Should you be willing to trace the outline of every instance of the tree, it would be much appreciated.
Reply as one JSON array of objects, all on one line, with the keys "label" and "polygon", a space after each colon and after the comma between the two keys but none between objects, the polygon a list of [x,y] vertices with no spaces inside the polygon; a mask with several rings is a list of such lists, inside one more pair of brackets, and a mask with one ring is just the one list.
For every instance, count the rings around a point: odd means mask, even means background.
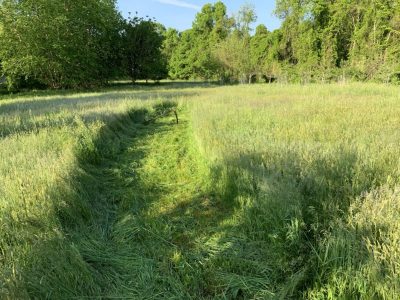
[{"label": "tree", "polygon": [[163,54],[169,62],[170,62],[175,50],[178,46],[180,42],[180,38],[179,33],[176,29],[170,28],[164,32],[164,39],[162,47],[162,50]]},{"label": "tree", "polygon": [[253,64],[251,58],[250,48],[247,40],[243,39],[237,31],[231,35],[225,40],[219,43],[214,52],[216,57],[224,70],[226,75],[235,79],[243,83],[251,82],[255,69]]},{"label": "tree", "polygon": [[252,23],[256,22],[257,18],[254,5],[248,4],[244,4],[240,9],[237,15],[236,16],[235,24],[236,30],[244,36],[249,36],[252,29],[250,27]]},{"label": "tree", "polygon": [[135,16],[126,20],[123,33],[123,64],[127,74],[133,82],[140,79],[150,79],[158,81],[166,77],[167,75],[167,62],[162,52],[162,48],[164,37],[165,28],[161,25],[150,19],[144,19],[136,15]]},{"label": "tree", "polygon": [[264,64],[262,65],[263,73],[266,77],[266,79],[270,82],[280,77],[282,73],[282,53],[281,47],[282,33],[280,29],[278,29],[268,34],[267,45],[267,51],[265,57]]},{"label": "tree", "polygon": [[231,76],[242,83],[251,83],[253,78],[257,73],[257,67],[258,59],[254,58],[254,52],[252,51],[251,42],[252,41],[250,33],[251,29],[249,25],[256,20],[256,16],[253,6],[245,5],[240,10],[237,16],[235,24],[235,29],[226,39],[219,42],[214,51],[214,56],[224,70],[226,75]]},{"label": "tree", "polygon": [[250,51],[251,63],[254,67],[254,69],[260,77],[265,76],[264,72],[266,68],[266,60],[270,46],[269,41],[270,37],[270,33],[265,25],[261,24],[256,28],[256,34],[251,38],[250,45]]},{"label": "tree", "polygon": [[348,75],[358,80],[369,80],[390,81],[393,76],[397,77],[398,64],[399,42],[399,22],[400,0],[359,0],[355,1],[339,0],[328,1],[322,0],[277,0],[276,14],[284,20],[281,28],[282,36],[282,60],[303,78],[309,76],[318,77],[321,81],[345,79]]},{"label": "tree", "polygon": [[85,1],[65,0],[3,0],[0,5],[0,17],[3,27],[0,43],[0,55],[4,72],[7,76],[10,87],[17,87],[25,83],[37,84],[52,88],[79,87],[86,87],[104,82],[110,77],[115,60],[113,46],[118,38],[119,27],[121,18],[116,9],[115,0],[89,0]]},{"label": "tree", "polygon": [[226,38],[230,32],[234,24],[233,20],[227,16],[227,8],[220,0],[213,5],[209,4],[204,5],[201,11],[197,14],[193,23],[192,29],[185,31],[180,34],[177,46],[171,56],[169,63],[170,69],[169,73],[172,78],[183,79],[197,78],[206,79],[214,79],[219,77],[220,73],[219,65],[213,55],[213,49],[218,43]]}]

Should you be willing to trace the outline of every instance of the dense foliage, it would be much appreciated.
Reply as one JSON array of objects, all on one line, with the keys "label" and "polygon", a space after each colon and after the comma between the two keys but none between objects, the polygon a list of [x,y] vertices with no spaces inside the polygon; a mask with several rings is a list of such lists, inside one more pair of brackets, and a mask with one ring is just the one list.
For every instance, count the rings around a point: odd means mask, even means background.
[{"label": "dense foliage", "polygon": [[123,65],[125,74],[129,76],[133,82],[139,79],[148,79],[159,80],[167,77],[166,60],[161,51],[163,40],[164,27],[149,19],[147,20],[136,16],[126,21],[122,37],[123,43]]},{"label": "dense foliage", "polygon": [[89,86],[96,82],[103,81],[109,77],[113,58],[113,46],[117,33],[119,17],[115,9],[115,4],[113,0],[66,1],[54,0],[26,0],[22,1],[4,0],[1,7],[0,15],[3,25],[0,47],[0,54],[4,71],[8,78],[10,85],[15,86],[25,83],[45,86],[52,88],[84,86]]},{"label": "dense foliage", "polygon": [[166,37],[164,44],[169,54],[169,74],[171,78],[176,79],[201,78],[206,79],[218,78],[221,75],[218,63],[212,54],[213,48],[220,42],[226,39],[234,23],[234,19],[227,17],[227,8],[221,1],[214,4],[206,4],[197,15],[193,23],[192,29],[179,33],[175,31],[168,31]]},{"label": "dense foliage", "polygon": [[3,0],[0,5],[0,55],[3,72],[7,77],[9,88],[28,87],[67,88],[88,87],[101,84],[114,77],[129,74],[132,78],[149,79],[159,79],[167,73],[162,68],[160,53],[161,37],[155,21],[136,18],[124,21],[116,9],[116,0],[90,0],[86,1],[58,0]]},{"label": "dense foliage", "polygon": [[368,80],[373,79],[388,82],[396,79],[400,69],[400,0],[359,0],[355,1],[339,0],[332,1],[312,0],[295,1],[291,0],[278,0],[276,12],[284,21],[281,30],[281,58],[282,64],[292,68],[293,74],[306,80],[316,77],[322,80],[354,78],[360,80]]},{"label": "dense foliage", "polygon": [[[398,81],[400,77],[400,1],[371,0],[348,1],[344,0],[329,1],[321,0],[277,0],[276,13],[282,20],[281,28],[270,33],[264,25],[259,26],[253,35],[249,25],[257,19],[251,6],[244,5],[235,18],[227,18],[226,7],[221,1],[214,5],[206,4],[196,17],[192,29],[180,33],[168,34],[166,41],[170,53],[170,77],[177,78],[227,79],[226,75],[234,80],[251,82],[254,76],[267,81],[278,79],[283,82],[344,81],[349,79],[360,80],[374,80],[384,82]],[[176,45],[172,52],[170,48],[171,44]],[[224,34],[215,36],[216,31]],[[215,16],[215,11],[219,11],[218,17]],[[222,32],[220,24],[224,24]],[[206,28],[200,24],[207,24]]]}]

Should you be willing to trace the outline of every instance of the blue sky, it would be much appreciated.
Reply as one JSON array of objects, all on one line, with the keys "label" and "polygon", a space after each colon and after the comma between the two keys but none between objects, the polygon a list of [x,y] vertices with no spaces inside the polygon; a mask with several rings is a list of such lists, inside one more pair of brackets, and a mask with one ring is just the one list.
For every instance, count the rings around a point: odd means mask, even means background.
[{"label": "blue sky", "polygon": [[[205,3],[213,3],[216,1],[210,0],[128,0],[118,0],[118,5],[120,10],[126,18],[129,12],[133,12],[138,11],[140,16],[147,16],[155,17],[157,21],[163,24],[167,27],[172,27],[182,31],[190,28],[196,14]],[[275,5],[275,0],[229,0],[223,1],[227,6],[229,15],[238,11],[241,6],[245,3],[250,3],[255,5],[256,11],[258,17],[257,24],[262,23],[266,25],[269,30],[277,29],[280,25],[280,20],[273,16],[273,12]]]}]

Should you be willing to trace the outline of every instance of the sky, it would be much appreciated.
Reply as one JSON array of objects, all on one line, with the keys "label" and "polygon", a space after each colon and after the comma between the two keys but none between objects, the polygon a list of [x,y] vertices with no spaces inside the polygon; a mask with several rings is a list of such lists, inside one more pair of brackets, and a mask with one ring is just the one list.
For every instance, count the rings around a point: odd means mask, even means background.
[{"label": "sky", "polygon": [[[126,18],[129,12],[133,13],[138,12],[140,16],[146,16],[155,17],[157,21],[161,23],[168,28],[169,27],[175,28],[181,31],[191,28],[195,15],[200,11],[202,6],[207,3],[213,3],[217,0],[118,0],[118,5],[119,9]],[[225,0],[224,2],[228,8],[228,15],[238,11],[243,4],[247,3],[254,4],[258,18],[257,20],[257,24],[263,23],[270,31],[279,28],[280,24],[280,20],[273,16],[273,12],[275,5],[275,0]]]}]

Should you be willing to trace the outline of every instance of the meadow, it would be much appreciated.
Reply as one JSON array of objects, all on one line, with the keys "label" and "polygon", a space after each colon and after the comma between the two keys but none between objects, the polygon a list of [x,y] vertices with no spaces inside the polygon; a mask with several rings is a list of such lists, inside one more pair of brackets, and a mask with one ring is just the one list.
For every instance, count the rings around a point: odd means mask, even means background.
[{"label": "meadow", "polygon": [[[92,92],[34,92],[0,96],[0,299],[380,299],[398,299],[400,287],[400,90],[398,86],[358,83],[322,85],[264,85],[220,86],[209,84],[168,82],[158,85],[120,85]],[[179,125],[173,115],[158,114],[159,108],[172,103],[178,107]]]}]

